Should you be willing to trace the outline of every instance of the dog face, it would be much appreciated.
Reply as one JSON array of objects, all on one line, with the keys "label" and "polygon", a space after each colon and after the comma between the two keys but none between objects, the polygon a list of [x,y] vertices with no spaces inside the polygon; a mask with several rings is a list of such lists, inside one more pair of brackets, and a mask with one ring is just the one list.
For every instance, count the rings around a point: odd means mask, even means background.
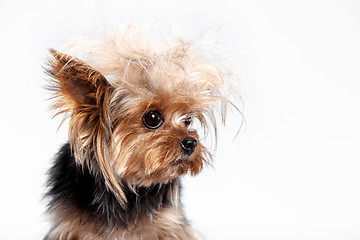
[{"label": "dog face", "polygon": [[[197,174],[202,168],[204,163],[208,162],[210,155],[206,149],[201,143],[197,131],[191,128],[192,122],[204,118],[202,114],[197,107],[197,103],[196,99],[169,92],[167,93],[163,92],[140,95],[137,93],[132,96],[126,95],[114,100],[115,105],[111,112],[111,117],[114,123],[113,144],[113,167],[116,173],[130,182],[139,185],[149,185],[155,183],[165,183],[172,179],[189,172],[193,175]],[[121,103],[129,96],[132,100],[131,104],[125,104]]]},{"label": "dog face", "polygon": [[204,132],[211,126],[216,131],[215,105],[220,107],[224,119],[227,100],[226,94],[228,87],[223,74],[219,69],[203,60],[197,53],[191,51],[189,43],[180,41],[173,47],[160,51],[149,48],[149,44],[134,46],[134,42],[122,37],[120,38],[112,37],[87,50],[93,54],[88,56],[86,63],[78,59],[51,49],[52,57],[49,62],[48,72],[51,78],[50,88],[53,92],[56,100],[52,107],[61,110],[57,113],[68,113],[70,118],[69,138],[79,165],[86,165],[95,171],[100,171],[109,187],[124,201],[120,182],[125,182],[131,186],[149,186],[153,184],[164,183],[188,173],[195,175],[211,160],[211,154],[202,144],[194,125],[199,125]]}]

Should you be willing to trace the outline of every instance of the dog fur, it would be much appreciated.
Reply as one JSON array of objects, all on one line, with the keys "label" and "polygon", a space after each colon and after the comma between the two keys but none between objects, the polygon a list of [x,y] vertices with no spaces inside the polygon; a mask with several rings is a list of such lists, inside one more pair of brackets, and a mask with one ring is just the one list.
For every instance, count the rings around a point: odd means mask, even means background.
[{"label": "dog fur", "polygon": [[50,77],[49,88],[53,94],[53,108],[60,114],[65,114],[70,118],[69,127],[69,141],[60,150],[49,173],[47,196],[49,200],[48,212],[52,217],[53,225],[45,240],[76,239],[115,239],[119,240],[142,239],[195,239],[193,231],[185,217],[180,200],[180,177],[186,174],[197,175],[203,167],[211,162],[212,155],[201,143],[198,131],[193,128],[194,122],[198,122],[204,132],[211,128],[216,132],[216,115],[220,113],[222,120],[225,120],[230,85],[226,80],[226,75],[216,66],[208,62],[204,56],[192,46],[191,41],[176,40],[171,44],[155,44],[146,34],[130,29],[126,30],[80,46],[82,60],[61,52],[51,49],[47,72]]}]

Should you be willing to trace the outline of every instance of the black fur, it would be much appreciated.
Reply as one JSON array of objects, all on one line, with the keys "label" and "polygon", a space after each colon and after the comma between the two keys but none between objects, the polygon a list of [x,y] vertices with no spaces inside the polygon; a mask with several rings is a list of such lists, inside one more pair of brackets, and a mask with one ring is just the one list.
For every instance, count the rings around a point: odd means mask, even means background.
[{"label": "black fur", "polygon": [[126,209],[122,208],[113,193],[106,187],[105,182],[101,174],[96,171],[91,171],[86,167],[79,167],[76,163],[69,144],[65,144],[61,149],[56,157],[54,165],[50,170],[48,183],[49,189],[47,195],[50,199],[49,210],[60,206],[64,206],[72,211],[84,216],[90,216],[85,220],[93,221],[103,227],[113,228],[116,227],[126,227],[130,224],[148,215],[161,208],[170,204],[170,194],[174,187],[179,188],[178,180],[165,184],[152,186],[147,188],[143,187],[138,187],[136,193],[130,190],[124,182],[123,184],[128,203]]}]

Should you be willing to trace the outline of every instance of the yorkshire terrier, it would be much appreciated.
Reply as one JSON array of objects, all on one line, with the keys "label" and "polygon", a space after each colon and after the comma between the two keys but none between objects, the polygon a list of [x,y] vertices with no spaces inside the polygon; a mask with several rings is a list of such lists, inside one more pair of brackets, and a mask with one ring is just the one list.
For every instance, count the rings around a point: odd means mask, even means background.
[{"label": "yorkshire terrier", "polygon": [[[186,174],[196,175],[211,161],[212,155],[201,143],[200,133],[206,133],[209,126],[216,133],[217,113],[224,120],[227,106],[229,102],[228,93],[231,88],[224,73],[217,67],[207,61],[203,54],[195,49],[190,41],[176,40],[170,45],[156,45],[146,36],[129,30],[124,32],[110,35],[101,40],[88,44],[84,44],[79,58],[50,49],[51,56],[46,70],[49,76],[49,88],[53,94],[53,109],[57,110],[56,114],[65,113],[69,118],[69,143],[62,146],[49,173],[47,196],[49,200],[48,212],[52,218],[52,227],[45,240],[82,239],[95,240],[99,239],[136,240],[195,239],[195,234],[185,217],[180,200],[180,177]],[[195,130],[197,121],[200,131]]]}]

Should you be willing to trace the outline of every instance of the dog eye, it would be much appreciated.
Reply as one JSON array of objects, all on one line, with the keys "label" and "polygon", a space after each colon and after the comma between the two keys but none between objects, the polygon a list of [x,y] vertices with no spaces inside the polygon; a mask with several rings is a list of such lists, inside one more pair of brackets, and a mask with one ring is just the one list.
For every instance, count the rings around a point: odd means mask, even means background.
[{"label": "dog eye", "polygon": [[143,116],[143,122],[146,127],[150,129],[155,129],[159,128],[162,124],[164,119],[161,113],[156,110],[151,110]]},{"label": "dog eye", "polygon": [[185,126],[189,126],[192,122],[192,121],[191,117],[187,117],[189,118],[185,118],[183,122],[185,125]]}]

